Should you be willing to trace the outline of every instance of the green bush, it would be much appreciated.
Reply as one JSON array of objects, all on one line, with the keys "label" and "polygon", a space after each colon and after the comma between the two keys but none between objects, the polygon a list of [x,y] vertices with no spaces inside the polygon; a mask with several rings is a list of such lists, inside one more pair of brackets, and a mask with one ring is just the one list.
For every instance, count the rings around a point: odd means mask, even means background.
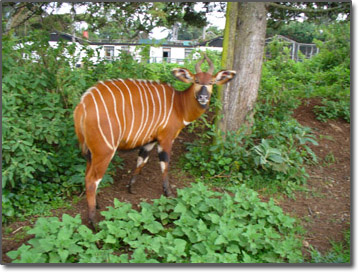
[{"label": "green bush", "polygon": [[183,168],[195,176],[207,182],[214,182],[218,186],[224,186],[244,183],[249,187],[256,190],[268,190],[271,192],[284,192],[293,197],[292,191],[305,183],[308,176],[304,167],[304,163],[317,163],[317,158],[307,143],[317,144],[309,129],[301,126],[296,120],[292,119],[283,123],[272,118],[266,118],[264,121],[256,119],[249,135],[245,129],[234,133],[228,133],[224,139],[218,138],[215,144],[211,144],[212,138],[201,138],[191,143],[187,143],[187,151],[181,159],[181,163]]},{"label": "green bush", "polygon": [[301,243],[297,236],[299,232],[294,219],[284,214],[281,208],[275,205],[272,199],[267,203],[261,202],[256,193],[243,185],[228,193],[213,192],[201,183],[197,183],[192,188],[178,189],[178,198],[168,198],[162,197],[153,201],[153,204],[141,203],[140,211],[132,209],[130,204],[120,202],[115,198],[114,207],[109,207],[107,211],[101,212],[105,219],[99,223],[100,231],[95,234],[81,223],[79,215],[74,218],[64,214],[61,221],[57,218],[39,218],[35,226],[28,233],[36,236],[18,249],[7,254],[11,258],[17,263],[59,262],[100,263],[104,262],[119,263],[253,263],[302,262]]},{"label": "green bush", "polygon": [[[92,84],[93,80],[87,81],[85,70],[75,70],[71,67],[77,62],[74,53],[74,48],[64,43],[60,43],[56,49],[49,46],[48,39],[42,32],[30,34],[27,40],[19,40],[10,36],[4,36],[2,51],[4,58],[2,65],[3,70],[2,79],[3,100],[2,115],[2,185],[3,191],[2,220],[6,223],[9,219],[20,218],[39,213],[44,207],[44,203],[57,203],[74,192],[79,192],[83,190],[85,163],[79,152],[78,143],[74,133],[72,112],[83,91]],[[71,54],[66,57],[65,52]],[[107,176],[105,180],[111,180]]]}]

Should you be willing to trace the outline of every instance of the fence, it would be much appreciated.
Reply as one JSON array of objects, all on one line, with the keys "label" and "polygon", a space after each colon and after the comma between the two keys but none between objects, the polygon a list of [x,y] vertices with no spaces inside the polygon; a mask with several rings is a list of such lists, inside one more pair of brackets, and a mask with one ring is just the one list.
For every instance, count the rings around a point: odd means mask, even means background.
[{"label": "fence", "polygon": [[271,54],[267,47],[268,44],[274,41],[280,41],[284,43],[286,47],[290,49],[290,58],[296,61],[302,61],[304,57],[305,58],[310,58],[315,55],[319,52],[319,49],[315,44],[299,43],[286,37],[279,35],[276,36],[272,37],[266,39],[265,44],[267,49],[266,50],[266,57],[269,58],[271,57]]}]

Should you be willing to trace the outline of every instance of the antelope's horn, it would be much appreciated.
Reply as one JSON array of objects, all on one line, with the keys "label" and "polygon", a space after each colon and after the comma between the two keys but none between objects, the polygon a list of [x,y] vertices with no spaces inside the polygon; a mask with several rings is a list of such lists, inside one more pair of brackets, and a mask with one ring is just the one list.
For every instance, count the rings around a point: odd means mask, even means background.
[{"label": "antelope's horn", "polygon": [[204,61],[205,59],[205,55],[204,58],[202,60],[198,61],[198,62],[195,66],[196,73],[201,73],[202,71],[200,67]]},{"label": "antelope's horn", "polygon": [[208,58],[206,54],[204,54],[204,56],[209,65],[209,69],[208,69],[207,73],[212,74],[213,74],[214,70],[214,66],[212,61]]}]

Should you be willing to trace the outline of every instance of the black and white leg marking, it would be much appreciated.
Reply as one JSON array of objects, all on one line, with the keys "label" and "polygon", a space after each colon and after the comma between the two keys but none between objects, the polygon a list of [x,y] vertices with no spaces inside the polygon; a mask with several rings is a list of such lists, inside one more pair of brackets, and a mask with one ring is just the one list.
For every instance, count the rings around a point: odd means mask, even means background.
[{"label": "black and white leg marking", "polygon": [[158,153],[161,169],[161,170],[163,174],[167,169],[169,162],[169,157],[168,153],[164,151],[162,147],[159,144],[158,146]]},{"label": "black and white leg marking", "polygon": [[137,161],[137,165],[132,177],[128,185],[128,191],[131,193],[133,193],[132,186],[136,181],[137,176],[141,171],[141,170],[147,162],[149,158],[149,153],[153,148],[155,146],[156,142],[151,142],[153,143],[149,143],[141,147],[138,156]]},{"label": "black and white leg marking", "polygon": [[158,147],[158,154],[160,162],[160,165],[163,176],[163,186],[164,192],[166,196],[170,196],[172,195],[168,179],[168,172],[170,156],[169,155],[159,144]]}]

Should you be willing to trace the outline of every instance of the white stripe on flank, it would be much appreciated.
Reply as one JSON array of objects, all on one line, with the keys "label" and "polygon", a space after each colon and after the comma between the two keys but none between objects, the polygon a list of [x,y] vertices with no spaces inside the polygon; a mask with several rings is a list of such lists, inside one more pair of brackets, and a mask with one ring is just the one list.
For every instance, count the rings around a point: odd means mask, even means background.
[{"label": "white stripe on flank", "polygon": [[[146,115],[146,119],[140,132],[138,138],[135,143],[136,146],[137,142],[137,140],[138,142],[140,135],[141,137],[146,127],[147,123],[149,119],[149,104],[147,92],[145,88],[142,84],[142,83],[139,84],[142,86],[144,95],[145,96],[146,104],[146,110],[147,108]],[[140,82],[145,82],[144,80],[140,80]]]},{"label": "white stripe on flank", "polygon": [[[141,133],[142,127],[143,126],[144,112],[145,109],[142,97],[141,88],[137,85],[136,81],[132,80],[133,83],[137,86],[138,92],[140,96],[141,103],[142,109],[142,116],[140,125],[138,129],[137,128],[137,133],[136,133],[131,146],[132,148],[135,147],[136,144]],[[144,92],[146,99],[146,103],[148,103],[147,98],[145,92]],[[147,114],[147,119],[148,117],[148,112]],[[147,105],[147,109],[148,111],[148,107]]]},{"label": "white stripe on flank", "polygon": [[164,114],[161,122],[158,127],[162,126],[163,122],[164,123],[166,116],[167,109],[166,98],[166,94],[165,87],[161,84],[159,85],[162,87],[164,100],[163,106],[164,110]]},{"label": "white stripe on flank", "polygon": [[126,126],[125,109],[125,99],[121,89],[117,86],[113,80],[110,80],[110,81],[114,87],[115,86],[117,90],[118,90],[121,95],[122,99],[122,109],[123,123],[123,129],[121,133],[120,137],[118,141],[116,149],[119,145],[121,140],[123,139],[124,134],[126,130]]},{"label": "white stripe on flank", "polygon": [[113,149],[115,145],[114,144],[114,138],[112,126],[111,120],[109,115],[106,103],[104,100],[102,95],[98,88],[95,87],[95,89],[99,95],[104,107],[106,114],[109,125],[110,131],[112,142],[112,149]]},{"label": "white stripe on flank", "polygon": [[87,116],[87,114],[85,104],[84,102],[79,102],[81,103],[83,107],[84,113],[81,120],[81,128],[84,139],[84,141],[81,148],[84,151],[85,150],[86,142],[85,124],[85,120]]},{"label": "white stripe on flank", "polygon": [[165,128],[167,124],[173,108],[173,105],[175,92],[176,91],[172,90],[172,96],[170,109],[165,123],[163,126],[163,128]]},{"label": "white stripe on flank", "polygon": [[114,112],[117,120],[118,126],[118,137],[116,145],[113,145],[114,148],[114,146],[118,147],[120,139],[121,139],[122,133],[122,129],[120,121],[118,116],[117,109],[116,99],[112,91],[108,85],[107,85],[102,81],[98,82],[100,83],[106,87],[110,93],[112,97],[113,101]]},{"label": "white stripe on flank", "polygon": [[152,116],[151,120],[152,119],[150,124],[146,130],[146,133],[142,140],[141,144],[142,146],[144,142],[147,138],[152,129],[155,114],[156,106],[153,96],[152,91],[149,87],[148,84],[148,82],[146,82],[145,85],[146,88],[150,94],[153,104],[153,111]]},{"label": "white stripe on flank", "polygon": [[129,94],[131,107],[132,113],[132,119],[131,126],[128,136],[126,137],[127,141],[126,142],[129,140],[133,129],[135,117],[135,113],[134,110],[132,97],[130,89],[128,87],[124,81],[125,80],[119,79],[118,80],[120,81],[125,85],[127,89]]},{"label": "white stripe on flank", "polygon": [[93,87],[90,88],[86,90],[86,91],[82,96],[80,102],[82,103],[84,99],[88,94],[92,92],[93,88]]},{"label": "white stripe on flank", "polygon": [[113,148],[109,143],[103,132],[100,124],[99,113],[98,106],[95,98],[92,92],[89,92],[89,93],[93,99],[95,106],[97,118],[97,122],[98,128],[102,137],[104,140],[106,144],[109,148],[113,150]]},{"label": "white stripe on flank", "polygon": [[[150,132],[150,136],[154,131],[154,130],[158,128],[158,124],[161,119],[162,105],[161,105],[162,103],[158,90],[155,85],[154,86],[152,82],[151,83],[151,84],[155,90],[157,95],[159,107],[159,113],[157,117],[156,121],[153,127]],[[153,119],[154,121],[154,118]]]}]

